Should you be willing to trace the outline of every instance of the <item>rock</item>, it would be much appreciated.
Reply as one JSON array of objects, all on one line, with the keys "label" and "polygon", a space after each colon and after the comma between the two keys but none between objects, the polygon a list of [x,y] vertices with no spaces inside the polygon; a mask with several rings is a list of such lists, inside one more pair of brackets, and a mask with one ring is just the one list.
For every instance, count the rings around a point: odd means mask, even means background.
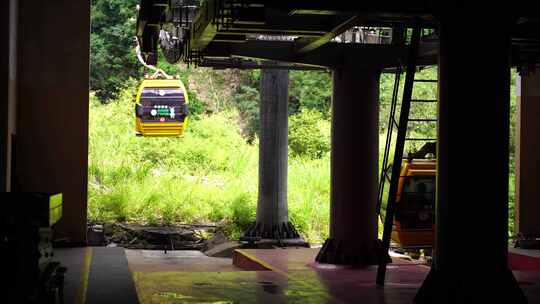
[{"label": "rock", "polygon": [[169,250],[173,249],[180,250],[184,249],[195,250],[206,250],[208,239],[212,238],[216,230],[216,226],[210,225],[189,225],[167,226],[147,226],[134,224],[116,223],[107,223],[103,225],[106,244],[115,244],[112,246],[118,246],[136,249],[148,249]]}]

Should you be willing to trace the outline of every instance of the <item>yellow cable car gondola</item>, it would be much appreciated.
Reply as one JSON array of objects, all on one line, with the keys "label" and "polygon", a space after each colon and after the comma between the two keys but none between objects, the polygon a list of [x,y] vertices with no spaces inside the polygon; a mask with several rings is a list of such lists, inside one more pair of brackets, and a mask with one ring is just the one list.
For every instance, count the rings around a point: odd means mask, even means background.
[{"label": "yellow cable car gondola", "polygon": [[427,157],[428,153],[435,155],[435,143],[428,143],[417,152],[411,154],[402,162],[396,198],[396,211],[391,236],[392,240],[398,244],[403,250],[413,253],[417,252],[421,249],[429,249],[433,246],[434,234],[434,213],[435,199],[436,159]]},{"label": "yellow cable car gondola", "polygon": [[424,248],[428,248],[432,247],[434,234],[433,212],[435,197],[435,188],[436,162],[432,159],[415,159],[413,160],[404,160],[402,166],[398,184],[398,190],[396,202],[396,212],[394,222],[394,228],[390,237],[404,249]]},{"label": "yellow cable car gondola", "polygon": [[188,97],[187,92],[181,80],[177,78],[168,77],[167,79],[156,79],[155,75],[143,80],[137,92],[135,110],[136,114],[135,123],[137,135],[146,136],[181,136],[186,128],[188,123],[189,118]]}]

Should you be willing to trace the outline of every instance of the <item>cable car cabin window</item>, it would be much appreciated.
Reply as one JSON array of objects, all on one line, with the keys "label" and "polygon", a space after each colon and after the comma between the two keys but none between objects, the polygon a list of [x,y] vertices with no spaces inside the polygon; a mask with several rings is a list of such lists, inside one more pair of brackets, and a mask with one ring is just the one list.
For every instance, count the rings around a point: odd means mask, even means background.
[{"label": "cable car cabin window", "polygon": [[431,229],[434,222],[433,214],[435,198],[435,176],[409,176],[405,178],[402,194],[399,202],[396,207],[396,220],[400,222],[402,229]]},{"label": "cable car cabin window", "polygon": [[142,109],[141,118],[142,122],[183,122],[188,113],[185,104],[185,98],[182,89],[178,88],[144,88],[141,93],[140,102]]}]

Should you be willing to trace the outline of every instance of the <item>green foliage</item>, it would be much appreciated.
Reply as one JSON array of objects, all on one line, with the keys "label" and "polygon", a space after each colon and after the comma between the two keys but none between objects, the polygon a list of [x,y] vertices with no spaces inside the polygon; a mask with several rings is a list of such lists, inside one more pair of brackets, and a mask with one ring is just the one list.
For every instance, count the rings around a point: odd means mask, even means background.
[{"label": "green foliage", "polygon": [[323,115],[319,111],[311,109],[302,109],[299,113],[292,115],[289,120],[289,147],[291,155],[294,156],[307,157],[311,159],[322,158],[330,149],[330,141],[329,143],[330,127],[329,122],[323,119]]},{"label": "green foliage", "polygon": [[[289,94],[289,115],[299,113],[303,109],[308,109],[315,110],[322,114],[321,118],[328,120],[330,116],[331,84],[330,74],[328,72],[314,71],[290,71]],[[243,133],[251,143],[259,133],[260,124],[259,119],[259,104],[260,96],[259,92],[260,70],[245,71],[241,75],[241,82],[236,91],[233,97],[233,103],[240,113],[240,118],[242,125]]]},{"label": "green foliage", "polygon": [[[90,88],[103,103],[118,97],[119,93],[130,85],[129,79],[133,78],[137,79],[142,78],[145,68],[138,62],[134,49],[135,26],[137,14],[136,7],[138,0],[93,0],[91,8],[90,75]],[[160,52],[157,66],[171,75],[179,74],[179,66],[168,64]],[[180,71],[180,77],[185,81],[189,72],[186,68]],[[195,106],[196,111],[203,110]]]},{"label": "green foliage", "polygon": [[253,141],[258,134],[260,126],[259,109],[259,103],[260,97],[258,89],[245,85],[239,86],[239,88],[234,98],[234,102],[241,114],[241,118],[244,123],[243,130],[245,135],[249,142],[253,142]]},{"label": "green foliage", "polygon": [[509,236],[512,237],[515,233],[515,180],[516,158],[515,154],[516,148],[516,132],[517,110],[516,89],[515,85],[517,76],[516,70],[512,70],[511,77],[510,104],[510,130],[509,153],[510,158],[509,165],[509,232]]},{"label": "green foliage", "polygon": [[[258,150],[256,140],[253,145],[247,143],[236,123],[240,117],[236,110],[228,110],[210,115],[200,114],[198,118],[193,117],[184,136],[180,138],[157,138],[137,137],[134,133],[133,96],[136,86],[134,82],[130,88],[120,92],[118,100],[103,104],[92,93],[90,107],[89,178],[89,219],[125,221],[153,224],[194,223],[219,223],[225,227],[225,232],[232,237],[238,237],[255,218],[258,184]],[[299,225],[301,233],[314,242],[321,242],[326,238],[328,229],[329,163],[328,156],[321,159],[295,158],[289,161],[289,204],[291,220]]]},{"label": "green foliage", "polygon": [[[382,74],[380,84],[380,104],[379,129],[380,133],[386,134],[388,126],[394,81],[394,74]],[[408,137],[429,138],[436,138],[436,123],[414,122],[410,122],[408,128]],[[437,103],[412,103],[410,110],[410,117],[417,118],[437,118]],[[424,83],[416,82],[414,86],[412,99],[437,99],[437,83]],[[416,73],[415,77],[418,79],[437,79],[437,68],[430,67]],[[409,142],[405,149],[406,152],[414,151],[420,148],[423,142]],[[400,80],[400,85],[398,93],[398,100],[402,99],[405,76],[403,74]],[[399,120],[399,110],[396,113],[396,119]]]},{"label": "green foliage", "polygon": [[256,197],[252,194],[244,193],[239,195],[234,198],[231,204],[231,224],[225,227],[231,236],[236,239],[240,238],[250,225],[255,221],[256,215],[255,211],[256,209]]},{"label": "green foliage", "polygon": [[330,189],[330,159],[327,153],[323,158],[315,160],[297,157],[289,159],[289,164],[288,183],[289,187],[288,196],[290,220],[301,233],[312,243],[323,243],[328,236],[330,204],[329,205]]},{"label": "green foliage", "polygon": [[256,70],[247,71],[242,73],[242,80],[233,97],[233,106],[239,110],[243,133],[246,138],[247,138],[248,142],[252,142],[259,133],[260,124],[259,113],[259,109],[260,95],[259,91],[260,71]]},{"label": "green foliage", "polygon": [[128,79],[132,77],[136,78],[141,76],[139,64],[132,48],[136,16],[136,11],[135,7],[138,2],[137,0],[93,0],[91,11],[91,39],[90,43],[91,47],[90,58],[91,65],[90,74],[90,87],[102,101],[116,97],[122,88],[126,87]]},{"label": "green foliage", "polygon": [[318,111],[323,114],[324,117],[328,119],[330,112],[330,105],[332,90],[332,81],[329,72],[313,71],[290,71],[290,80],[289,93],[291,97],[290,113],[295,113],[303,109],[313,109]]}]

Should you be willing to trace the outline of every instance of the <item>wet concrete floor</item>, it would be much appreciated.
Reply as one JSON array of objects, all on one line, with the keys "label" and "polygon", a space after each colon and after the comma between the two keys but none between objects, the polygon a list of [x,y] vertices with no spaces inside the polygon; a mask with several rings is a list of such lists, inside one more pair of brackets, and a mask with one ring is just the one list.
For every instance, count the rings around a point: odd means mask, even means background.
[{"label": "wet concrete floor", "polygon": [[[197,251],[169,251],[127,250],[120,248],[89,247],[76,249],[60,249],[57,256],[69,268],[66,280],[66,303],[207,303],[221,304],[230,303],[376,303],[394,304],[412,303],[412,299],[429,270],[427,266],[404,260],[395,260],[394,264],[388,267],[387,284],[384,290],[375,286],[376,267],[356,268],[318,264],[313,262],[318,249],[299,249],[241,250],[236,253],[242,257],[234,261],[250,261],[245,263],[232,264],[232,259],[208,257]],[[535,270],[529,271],[513,271],[530,303],[540,303],[540,271]],[[250,265],[263,265],[264,271],[253,271]]]}]

